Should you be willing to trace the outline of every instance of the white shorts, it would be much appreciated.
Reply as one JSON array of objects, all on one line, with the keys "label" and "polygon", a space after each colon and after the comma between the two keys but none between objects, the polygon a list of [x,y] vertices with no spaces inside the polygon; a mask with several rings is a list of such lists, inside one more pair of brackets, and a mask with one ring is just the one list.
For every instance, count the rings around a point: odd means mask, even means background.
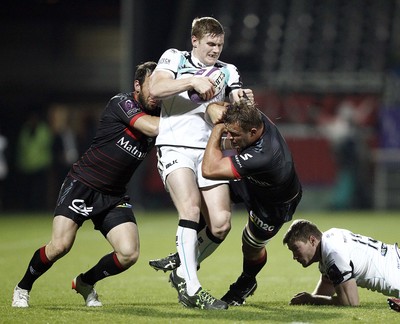
[{"label": "white shorts", "polygon": [[158,170],[165,187],[167,177],[171,172],[180,168],[188,168],[192,170],[196,176],[198,187],[203,188],[227,183],[230,181],[224,180],[210,180],[203,177],[201,169],[204,153],[204,149],[199,149],[182,147],[166,146],[157,146]]}]

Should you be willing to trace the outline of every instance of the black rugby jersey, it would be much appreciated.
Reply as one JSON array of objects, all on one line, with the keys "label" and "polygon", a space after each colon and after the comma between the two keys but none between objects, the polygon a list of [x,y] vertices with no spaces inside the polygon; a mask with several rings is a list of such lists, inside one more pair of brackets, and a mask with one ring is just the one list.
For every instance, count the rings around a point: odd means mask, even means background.
[{"label": "black rugby jersey", "polygon": [[301,186],[296,173],[291,153],[286,142],[275,125],[263,113],[264,132],[259,140],[248,147],[242,150],[239,154],[231,156],[232,168],[235,177],[241,181],[245,181],[250,195],[253,199],[257,199],[266,203],[287,201],[294,197],[300,190]]},{"label": "black rugby jersey", "polygon": [[[135,171],[154,145],[155,137],[149,137],[139,132],[133,128],[135,121],[140,117],[146,114],[140,105],[133,97],[131,93],[121,93],[110,99],[103,112],[100,120],[98,129],[90,147],[72,167],[69,173],[70,176],[80,181],[86,185],[105,194],[114,195],[123,195],[126,191],[126,186]],[[157,110],[148,114],[158,116],[161,110]]]}]

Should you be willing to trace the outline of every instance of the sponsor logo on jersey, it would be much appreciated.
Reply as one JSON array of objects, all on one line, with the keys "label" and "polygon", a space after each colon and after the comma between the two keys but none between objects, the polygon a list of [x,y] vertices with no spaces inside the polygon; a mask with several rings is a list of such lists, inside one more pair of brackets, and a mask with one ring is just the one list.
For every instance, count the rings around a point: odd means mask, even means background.
[{"label": "sponsor logo on jersey", "polygon": [[147,153],[148,152],[144,152],[140,151],[138,147],[131,144],[128,138],[126,141],[124,137],[122,137],[116,143],[118,147],[122,149],[126,152],[134,157],[139,160],[142,160],[146,157]]},{"label": "sponsor logo on jersey", "polygon": [[236,162],[240,169],[241,168],[243,167],[239,158],[239,155],[235,155],[234,158]]},{"label": "sponsor logo on jersey", "polygon": [[253,157],[254,156],[248,153],[244,153],[246,154],[241,154],[239,155],[242,160],[247,161],[248,159]]},{"label": "sponsor logo on jersey", "polygon": [[93,207],[87,207],[86,204],[83,199],[74,199],[72,202],[71,206],[68,206],[68,208],[79,214],[84,215],[82,216],[88,217],[91,212],[93,211]]},{"label": "sponsor logo on jersey", "polygon": [[269,225],[266,223],[261,219],[251,210],[249,214],[251,221],[258,227],[262,229],[267,231],[272,232],[275,230],[275,226],[273,225]]},{"label": "sponsor logo on jersey", "polygon": [[128,118],[130,118],[139,112],[141,112],[140,108],[139,108],[135,102],[129,99],[127,100],[123,100],[118,103],[119,106]]},{"label": "sponsor logo on jersey", "polygon": [[165,170],[166,169],[167,169],[173,165],[179,162],[177,160],[173,160],[172,162],[166,164]]},{"label": "sponsor logo on jersey", "polygon": [[169,65],[171,62],[172,61],[168,58],[161,58],[158,63],[158,64],[162,65],[161,64]]}]

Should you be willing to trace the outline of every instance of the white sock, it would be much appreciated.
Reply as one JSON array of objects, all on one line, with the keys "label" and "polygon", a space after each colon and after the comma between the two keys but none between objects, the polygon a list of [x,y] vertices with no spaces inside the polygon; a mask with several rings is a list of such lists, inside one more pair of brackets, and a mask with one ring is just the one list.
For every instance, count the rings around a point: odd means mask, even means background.
[{"label": "white sock", "polygon": [[193,296],[201,286],[197,276],[197,231],[193,229],[185,227],[178,226],[177,232],[176,239],[177,248],[181,262],[181,266],[177,269],[177,274],[185,279],[187,287],[187,292],[189,296]]},{"label": "white sock", "polygon": [[206,232],[207,226],[206,226],[197,234],[198,246],[198,255],[197,260],[199,265],[204,259],[205,259],[209,256],[219,247],[220,243],[216,243],[209,238]]}]

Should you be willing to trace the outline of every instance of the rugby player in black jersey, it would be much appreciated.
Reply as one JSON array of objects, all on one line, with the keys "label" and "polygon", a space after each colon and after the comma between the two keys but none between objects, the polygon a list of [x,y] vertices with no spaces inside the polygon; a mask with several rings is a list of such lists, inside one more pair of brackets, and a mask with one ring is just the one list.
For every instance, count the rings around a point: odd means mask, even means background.
[{"label": "rugby player in black jersey", "polygon": [[78,230],[84,221],[91,219],[96,230],[100,231],[113,248],[113,252],[102,257],[95,266],[73,279],[71,287],[84,297],[86,306],[94,307],[102,305],[94,288],[96,282],[110,276],[119,274],[135,264],[139,256],[139,242],[138,231],[129,196],[126,195],[126,187],[132,175],[153,147],[158,130],[160,108],[158,101],[150,97],[148,86],[149,77],[156,66],[156,62],[146,62],[136,67],[133,93],[121,93],[111,98],[103,111],[96,134],[89,148],[71,168],[61,187],[54,214],[51,239],[49,243],[35,251],[24,276],[14,289],[12,307],[29,307],[29,293],[35,281],[42,275],[59,259],[69,252],[74,242]]},{"label": "rugby player in black jersey", "polygon": [[[257,287],[256,277],[267,262],[267,256],[266,245],[270,239],[276,235],[285,222],[290,221],[302,196],[302,188],[297,175],[291,153],[284,139],[275,125],[250,101],[244,98],[239,102],[234,104],[222,103],[212,103],[207,108],[207,113],[214,125],[212,132],[205,151],[202,168],[203,176],[210,179],[229,179],[231,197],[232,203],[244,203],[248,213],[248,221],[243,230],[242,237],[243,268],[240,276],[221,299],[230,305],[235,306],[244,304],[247,297],[253,294]],[[170,255],[165,259],[151,260],[150,265],[156,269],[169,270],[179,262],[177,255]],[[226,156],[225,150],[233,150],[234,154]]]}]

